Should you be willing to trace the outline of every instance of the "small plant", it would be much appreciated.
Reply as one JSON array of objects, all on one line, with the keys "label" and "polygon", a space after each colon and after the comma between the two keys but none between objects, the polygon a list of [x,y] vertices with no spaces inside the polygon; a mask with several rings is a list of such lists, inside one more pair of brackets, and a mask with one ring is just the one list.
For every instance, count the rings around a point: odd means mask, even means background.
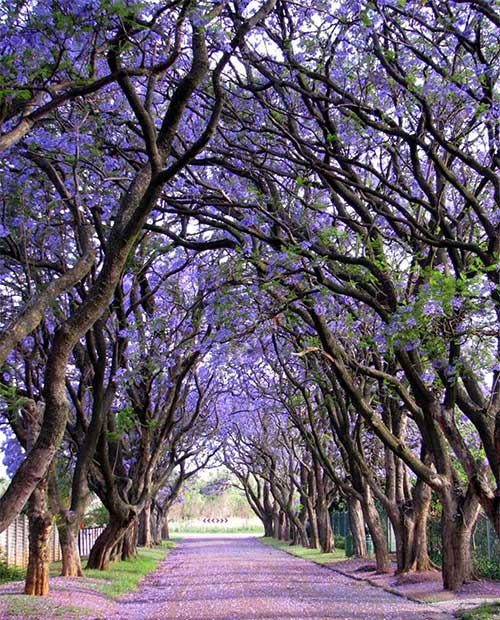
[{"label": "small plant", "polygon": [[6,562],[0,562],[0,583],[6,583],[6,582],[23,580],[25,577],[25,570],[17,567],[8,566]]},{"label": "small plant", "polygon": [[460,611],[457,615],[460,620],[500,620],[500,602],[490,604],[485,604],[473,609],[465,611]]},{"label": "small plant", "polygon": [[481,577],[496,580],[500,580],[500,563],[496,560],[489,560],[485,558],[476,558],[474,562],[474,567],[477,573]]}]

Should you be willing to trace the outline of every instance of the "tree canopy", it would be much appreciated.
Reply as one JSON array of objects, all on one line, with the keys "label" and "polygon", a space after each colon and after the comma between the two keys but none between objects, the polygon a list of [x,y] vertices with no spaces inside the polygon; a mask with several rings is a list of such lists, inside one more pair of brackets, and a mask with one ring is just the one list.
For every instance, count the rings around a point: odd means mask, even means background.
[{"label": "tree canopy", "polygon": [[[494,2],[396,0],[209,2],[191,0],[95,2],[0,2],[2,35],[0,73],[1,170],[0,259],[2,314],[0,329],[1,398],[5,457],[12,480],[0,503],[0,528],[6,528],[28,501],[34,535],[42,536],[55,512],[70,549],[67,574],[79,573],[73,538],[91,490],[100,497],[111,517],[88,562],[102,569],[118,550],[126,557],[137,526],[147,544],[155,514],[161,521],[186,480],[215,458],[231,469],[267,532],[331,550],[329,511],[340,502],[348,508],[357,554],[365,554],[364,523],[374,540],[378,570],[389,570],[389,557],[380,515],[383,508],[396,534],[398,572],[430,568],[425,534],[432,500],[438,502],[442,525],[444,586],[456,590],[471,575],[470,536],[481,509],[500,536],[500,177],[500,16]],[[72,474],[66,499],[61,499],[60,467]]]}]

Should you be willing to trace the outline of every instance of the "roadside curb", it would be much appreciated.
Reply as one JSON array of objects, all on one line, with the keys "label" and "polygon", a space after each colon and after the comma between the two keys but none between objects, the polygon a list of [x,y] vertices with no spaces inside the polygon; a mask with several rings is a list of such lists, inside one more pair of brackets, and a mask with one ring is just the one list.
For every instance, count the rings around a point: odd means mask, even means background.
[{"label": "roadside curb", "polygon": [[392,594],[413,602],[424,605],[433,605],[433,603],[427,602],[390,587],[382,585],[374,580],[366,577],[361,577],[345,571],[328,564],[323,564],[324,568],[331,570],[354,580],[366,583],[372,586]]}]

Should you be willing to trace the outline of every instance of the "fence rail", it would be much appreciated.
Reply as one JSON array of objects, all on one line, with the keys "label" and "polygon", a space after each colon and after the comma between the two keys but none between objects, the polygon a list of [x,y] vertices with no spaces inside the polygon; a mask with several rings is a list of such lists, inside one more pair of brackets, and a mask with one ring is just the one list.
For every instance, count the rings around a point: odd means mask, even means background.
[{"label": "fence rail", "polygon": [[[6,562],[8,566],[26,567],[28,563],[29,549],[28,520],[26,516],[21,515],[5,530],[0,533],[0,561]],[[95,541],[104,528],[102,527],[82,528],[79,533],[78,544],[81,557],[87,557]],[[49,543],[49,561],[53,562],[62,560],[57,528],[53,526]]]}]

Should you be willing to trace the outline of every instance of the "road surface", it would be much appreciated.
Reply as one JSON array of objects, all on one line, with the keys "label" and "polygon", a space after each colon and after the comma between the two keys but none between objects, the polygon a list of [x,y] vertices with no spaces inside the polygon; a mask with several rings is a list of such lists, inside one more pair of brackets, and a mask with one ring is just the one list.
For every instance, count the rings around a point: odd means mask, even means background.
[{"label": "road surface", "polygon": [[187,538],[182,540],[155,573],[146,578],[139,589],[122,599],[113,620],[332,620],[449,620],[452,616],[438,611],[433,606],[415,603],[364,583],[350,579],[333,571],[266,546],[252,538]]}]

